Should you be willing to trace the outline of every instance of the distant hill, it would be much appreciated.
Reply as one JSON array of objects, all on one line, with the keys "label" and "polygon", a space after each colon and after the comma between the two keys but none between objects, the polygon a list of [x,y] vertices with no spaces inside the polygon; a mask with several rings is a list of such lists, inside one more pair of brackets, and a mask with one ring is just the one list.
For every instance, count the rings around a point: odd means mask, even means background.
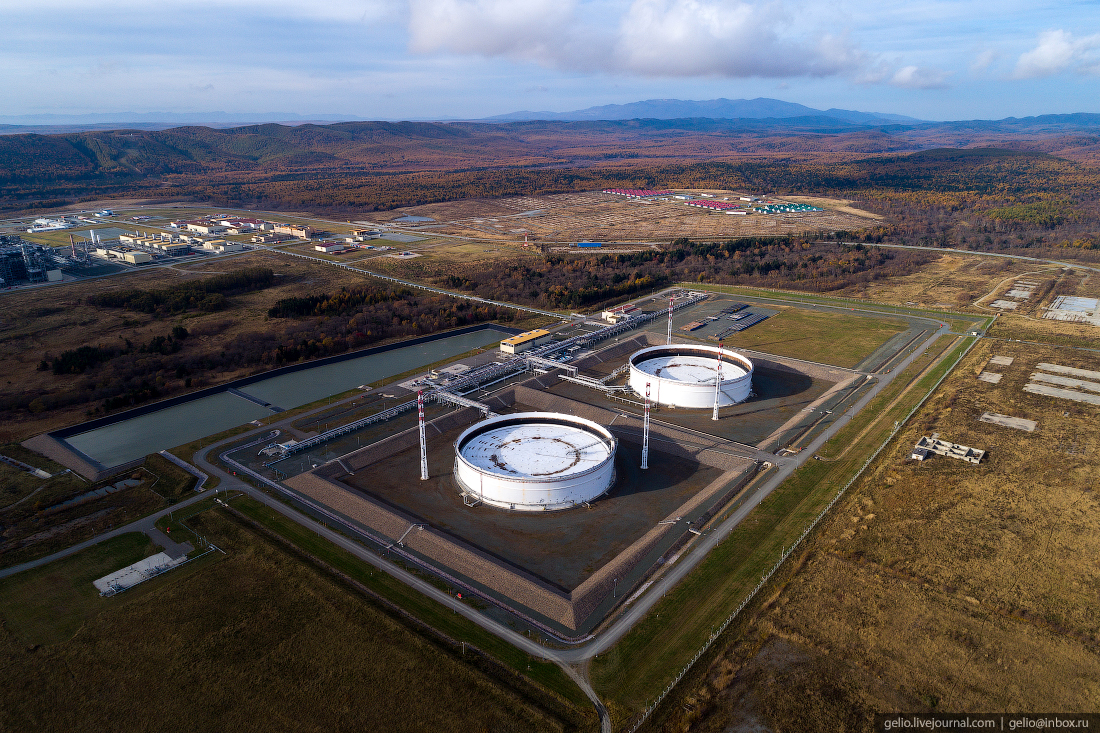
[{"label": "distant hill", "polygon": [[[915,177],[908,160],[940,175],[955,165],[1009,161],[1011,155],[1026,154],[1048,166],[1059,157],[1090,165],[1100,164],[1100,114],[1054,115],[993,121],[863,123],[820,112],[792,117],[639,119],[563,121],[431,122],[348,122],[332,124],[264,124],[221,129],[197,126],[158,130],[96,130],[58,134],[0,134],[0,209],[125,192],[318,207],[389,207],[419,202],[522,193],[532,190],[579,190],[612,186],[645,187],[672,185],[664,181],[743,181],[744,188],[764,190],[783,182],[773,177],[768,184],[748,171],[758,166],[829,163],[877,159],[867,179],[898,187]],[[800,185],[825,190],[848,188],[850,182],[805,179]],[[711,172],[687,176],[685,167],[698,164]],[[944,149],[914,157],[912,153],[936,149]]]},{"label": "distant hill", "polygon": [[199,125],[214,128],[224,128],[273,122],[288,125],[315,123],[323,124],[353,120],[355,116],[343,115],[320,115],[308,117],[286,112],[252,113],[231,113],[215,111],[200,113],[159,112],[126,112],[78,114],[44,114],[0,115],[0,134],[21,134],[25,133],[52,134],[99,130],[135,129],[140,130],[163,130],[188,125]]},{"label": "distant hill", "polygon": [[860,125],[878,125],[886,123],[918,123],[922,120],[897,114],[861,112],[834,108],[819,110],[799,104],[769,98],[743,99],[732,100],[721,98],[712,100],[698,101],[671,99],[656,99],[625,104],[596,106],[585,109],[559,113],[522,111],[486,118],[486,121],[558,120],[562,121],[701,118],[724,119],[781,119],[803,117],[829,117]]}]

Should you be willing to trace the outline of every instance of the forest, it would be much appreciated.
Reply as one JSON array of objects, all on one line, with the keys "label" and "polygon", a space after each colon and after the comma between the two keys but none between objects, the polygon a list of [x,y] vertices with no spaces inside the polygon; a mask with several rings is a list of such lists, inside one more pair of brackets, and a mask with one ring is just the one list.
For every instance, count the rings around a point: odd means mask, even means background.
[{"label": "forest", "polygon": [[49,135],[0,135],[0,206],[15,210],[118,196],[148,200],[190,200],[257,209],[305,209],[327,214],[362,213],[443,201],[598,190],[606,187],[731,189],[761,194],[811,194],[843,198],[886,218],[882,224],[857,233],[861,241],[1012,252],[1072,250],[1076,258],[1091,259],[1100,246],[1100,115],[1081,114],[989,121],[863,126],[811,118],[780,120],[628,120],[608,122],[418,123],[359,122],[289,127],[272,124],[218,130],[192,126],[160,131],[106,131]]},{"label": "forest", "polygon": [[[119,336],[119,343],[91,343],[58,354],[44,353],[38,369],[60,376],[48,390],[9,395],[0,401],[0,410],[26,409],[34,413],[66,406],[87,405],[86,415],[95,416],[220,381],[219,375],[243,369],[254,373],[289,363],[347,352],[389,339],[411,337],[483,322],[511,322],[515,313],[442,295],[415,293],[409,289],[363,286],[305,297],[280,300],[271,309],[271,318],[215,350],[203,346],[202,337],[216,335],[229,324],[225,320],[205,321],[188,328],[177,325],[141,344]],[[271,270],[251,268],[188,283],[238,293],[270,278]],[[128,299],[94,297],[91,308],[133,307],[144,312],[144,296]],[[233,301],[227,301],[227,313],[232,313]],[[118,291],[155,293],[167,291]]]},{"label": "forest", "polygon": [[88,298],[88,305],[110,308],[122,308],[145,313],[161,315],[179,314],[192,310],[211,312],[223,310],[229,305],[226,297],[269,287],[275,280],[273,269],[262,267],[254,267],[229,272],[198,280],[189,281],[158,290],[127,289],[93,295]]},{"label": "forest", "polygon": [[693,242],[680,238],[664,250],[610,255],[547,255],[534,265],[528,260],[503,263],[490,270],[475,264],[451,266],[452,272],[434,278],[441,287],[477,292],[478,296],[552,308],[592,307],[627,299],[672,283],[689,281],[760,286],[824,292],[883,278],[911,274],[936,256],[930,252],[891,250],[860,243],[822,242],[803,237],[751,237],[721,242]]}]

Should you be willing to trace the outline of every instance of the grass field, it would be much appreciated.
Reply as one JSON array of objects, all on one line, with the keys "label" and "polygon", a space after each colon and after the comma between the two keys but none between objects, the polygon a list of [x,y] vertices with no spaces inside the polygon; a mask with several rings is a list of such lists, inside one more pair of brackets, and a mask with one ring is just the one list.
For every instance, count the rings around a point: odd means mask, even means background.
[{"label": "grass field", "polygon": [[[150,456],[145,465],[104,482],[90,483],[71,473],[61,473],[57,465],[32,456],[12,455],[59,472],[53,477],[15,485],[27,501],[13,501],[0,511],[4,532],[0,548],[0,567],[7,567],[48,555],[94,536],[106,530],[135,520],[188,496],[193,488],[195,480],[191,475],[159,456]],[[61,502],[81,497],[94,490],[121,479],[135,479],[141,483],[110,494],[64,507]],[[4,453],[10,455],[26,450],[18,446],[5,446]],[[0,478],[13,469],[4,465]]]},{"label": "grass field", "polygon": [[755,511],[712,551],[694,572],[661,600],[646,619],[629,632],[617,645],[593,662],[591,675],[601,697],[612,701],[623,716],[633,715],[650,702],[701,646],[712,630],[724,620],[791,543],[892,431],[894,420],[904,416],[961,353],[966,344],[960,344],[930,370],[927,363],[915,363],[900,375],[861,414],[831,439],[823,449],[836,455],[853,442],[853,449],[837,461],[809,461],[767,497]]},{"label": "grass field", "polygon": [[962,333],[977,325],[986,324],[992,320],[992,314],[968,315],[964,313],[944,309],[895,304],[889,301],[875,300],[842,294],[844,290],[829,294],[807,293],[795,291],[770,290],[758,288],[692,283],[679,283],[682,287],[690,289],[728,293],[736,295],[777,300],[795,301],[806,304],[814,304],[876,312],[886,315],[905,315],[932,319],[947,323],[956,333]]},{"label": "grass field", "polygon": [[[1100,437],[1096,407],[1024,393],[1021,388],[1038,360],[1083,367],[1089,357],[1062,350],[982,340],[861,479],[790,567],[742,636],[689,680],[650,729],[708,731],[750,729],[824,731],[869,729],[873,711],[1095,711],[1100,705],[1100,601],[1100,573],[1093,559],[1100,550],[1100,507],[1093,478]],[[924,463],[906,460],[912,442],[929,432],[990,451],[980,466],[938,457]],[[1039,421],[1034,434],[976,421],[987,409]],[[998,386],[975,381],[975,377],[992,354],[1015,357]]]},{"label": "grass field", "polygon": [[1089,324],[1054,321],[1046,319],[1039,320],[1011,314],[1000,315],[988,332],[990,336],[1011,340],[1038,342],[1055,345],[1094,349],[1100,348],[1100,330]]},{"label": "grass field", "polygon": [[912,275],[885,279],[838,291],[836,295],[869,299],[882,303],[928,307],[963,308],[989,293],[1002,281],[1028,273],[1056,270],[1058,266],[1047,266],[1032,262],[1023,262],[1002,258],[977,255],[969,256],[953,253],[944,253],[936,260],[927,264]]},{"label": "grass field", "polygon": [[[524,682],[468,649],[466,655],[430,638],[355,589],[353,583],[317,569],[303,557],[276,544],[220,508],[189,520],[228,554],[215,554],[107,600],[89,594],[90,580],[142,556],[141,543],[103,545],[100,558],[85,552],[37,572],[0,582],[0,612],[5,620],[0,678],[6,692],[0,711],[0,727],[12,730],[110,729],[151,730],[322,730],[369,729],[391,731],[572,731],[586,721],[568,705]],[[26,594],[49,592],[41,606],[71,609],[58,618],[24,609]],[[72,583],[49,586],[52,576],[72,577]]]},{"label": "grass field", "polygon": [[156,549],[143,533],[128,533],[105,541],[87,550],[44,566],[0,580],[0,612],[10,643],[15,640],[28,646],[57,644],[69,640],[85,622],[96,615],[106,606],[115,607],[118,602],[101,598],[91,582],[154,553]]},{"label": "grass field", "polygon": [[381,597],[410,613],[421,622],[452,639],[476,646],[519,673],[525,675],[568,701],[587,714],[590,703],[580,690],[555,664],[534,658],[481,629],[464,618],[456,615],[390,576],[376,571],[350,554],[308,530],[248,498],[242,498],[232,501],[233,507],[278,535],[298,548],[365,586]]},{"label": "grass field", "polygon": [[753,349],[768,353],[849,368],[853,367],[892,337],[908,328],[908,324],[901,320],[822,312],[788,306],[778,306],[780,313],[744,331],[731,335],[723,341],[727,347]]}]

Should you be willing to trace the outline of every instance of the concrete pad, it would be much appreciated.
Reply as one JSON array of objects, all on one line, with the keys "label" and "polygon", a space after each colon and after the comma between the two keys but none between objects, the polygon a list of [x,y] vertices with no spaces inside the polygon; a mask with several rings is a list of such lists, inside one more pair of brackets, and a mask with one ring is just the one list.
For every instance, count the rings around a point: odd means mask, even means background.
[{"label": "concrete pad", "polygon": [[1001,299],[999,299],[991,303],[991,307],[1004,310],[1012,310],[1016,309],[1018,305],[1016,302],[1008,301]]},{"label": "concrete pad", "polygon": [[1100,326],[1100,299],[1074,296],[1059,296],[1047,310],[1043,317],[1050,319],[1071,322],[1088,323],[1093,325]]},{"label": "concrete pad", "polygon": [[979,380],[993,384],[997,384],[1001,380],[1003,375],[986,371],[983,371],[978,377]]},{"label": "concrete pad", "polygon": [[1100,380],[1100,371],[1095,371],[1069,367],[1048,363],[1039,363],[1036,368],[1046,372],[1050,372],[1069,375],[1071,376],[1089,379],[1095,379]]},{"label": "concrete pad", "polygon": [[152,526],[143,531],[155,545],[160,546],[168,557],[174,560],[185,556],[194,549],[190,542],[186,542],[180,543],[173,540],[154,526]]},{"label": "concrete pad", "polygon": [[994,356],[990,358],[989,363],[990,364],[1001,366],[1008,366],[1012,364],[1014,360],[1014,357],[1000,356]]},{"label": "concrete pad", "polygon": [[1030,383],[1023,388],[1025,392],[1033,393],[1097,405],[1100,405],[1100,395],[1093,395],[1066,389],[1056,388],[1034,383]]},{"label": "concrete pad", "polygon": [[1018,299],[1023,299],[1025,300],[1030,298],[1033,292],[1031,289],[1021,289],[1017,288],[1012,290],[1007,293],[1007,296]]},{"label": "concrete pad", "polygon": [[1029,432],[1033,432],[1037,426],[1037,422],[1030,420],[1008,416],[996,413],[986,412],[979,419],[980,421]]},{"label": "concrete pad", "polygon": [[186,556],[173,559],[163,552],[140,561],[94,581],[93,584],[101,595],[110,595],[127,589],[158,575],[175,566],[186,562]]},{"label": "concrete pad", "polygon": [[1041,382],[1069,387],[1073,387],[1096,392],[1100,392],[1100,383],[1077,379],[1071,377],[1067,377],[1036,372],[1030,375],[1030,379],[1034,382]]}]

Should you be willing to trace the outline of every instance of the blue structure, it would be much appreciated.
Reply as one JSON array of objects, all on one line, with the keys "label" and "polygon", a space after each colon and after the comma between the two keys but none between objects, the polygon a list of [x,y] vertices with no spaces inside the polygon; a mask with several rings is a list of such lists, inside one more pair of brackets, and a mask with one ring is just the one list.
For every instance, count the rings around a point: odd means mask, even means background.
[{"label": "blue structure", "polygon": [[597,248],[602,247],[602,243],[596,242],[578,242],[576,246],[578,247],[591,248]]}]

